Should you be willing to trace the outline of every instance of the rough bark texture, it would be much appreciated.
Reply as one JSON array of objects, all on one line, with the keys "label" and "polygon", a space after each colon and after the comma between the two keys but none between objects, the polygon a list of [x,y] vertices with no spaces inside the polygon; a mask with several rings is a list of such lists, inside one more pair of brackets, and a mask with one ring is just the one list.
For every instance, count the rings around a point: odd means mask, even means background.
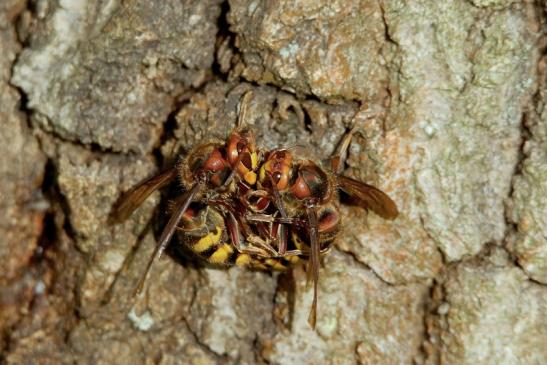
[{"label": "rough bark texture", "polygon": [[[165,0],[154,2],[142,0],[5,0],[0,3],[0,236],[0,258],[4,264],[0,279],[0,361],[9,364],[35,363],[202,364],[546,364],[547,358],[547,138],[545,31],[545,9],[542,2],[507,0],[400,1],[368,0],[321,1]],[[173,163],[178,155],[205,139],[226,137],[238,117],[241,98],[248,91],[253,91],[244,123],[254,129],[262,146],[304,146],[320,160],[329,156],[348,129],[356,125],[361,133],[352,140],[345,173],[380,187],[396,200],[402,215],[392,223],[356,207],[343,206],[344,229],[331,254],[325,257],[321,271],[317,332],[310,329],[306,321],[312,294],[302,269],[297,268],[291,276],[233,269],[219,270],[173,256],[155,263],[141,297],[130,296],[167,218],[160,194],[156,192],[127,222],[112,227],[106,223],[108,213],[119,195],[142,179]]]}]

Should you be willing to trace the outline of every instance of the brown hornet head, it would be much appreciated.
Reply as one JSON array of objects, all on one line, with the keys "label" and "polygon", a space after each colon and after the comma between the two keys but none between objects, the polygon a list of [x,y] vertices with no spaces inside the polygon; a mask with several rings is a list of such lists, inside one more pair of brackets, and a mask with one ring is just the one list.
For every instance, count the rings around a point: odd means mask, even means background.
[{"label": "brown hornet head", "polygon": [[278,191],[285,191],[289,186],[292,170],[292,154],[287,150],[273,150],[266,157],[266,161],[261,166],[259,173],[259,180],[262,186],[269,187],[273,181]]},{"label": "brown hornet head", "polygon": [[257,176],[256,171],[258,164],[259,157],[255,142],[253,132],[246,130],[232,132],[227,144],[226,151],[227,159],[232,168],[234,168],[240,177],[248,184],[252,186],[256,183]]}]

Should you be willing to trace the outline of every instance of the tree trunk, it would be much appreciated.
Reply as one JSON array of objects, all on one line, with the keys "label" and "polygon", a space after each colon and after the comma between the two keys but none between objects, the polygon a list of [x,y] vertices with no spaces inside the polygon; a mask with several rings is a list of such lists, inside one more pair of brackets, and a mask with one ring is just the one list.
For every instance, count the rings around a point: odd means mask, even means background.
[{"label": "tree trunk", "polygon": [[[0,277],[0,347],[4,363],[161,364],[546,364],[547,358],[547,115],[545,105],[545,9],[542,2],[506,0],[393,1],[379,0],[275,2],[234,0],[86,1],[4,0],[0,6],[0,205],[0,256],[4,265]],[[181,241],[173,239],[170,256],[154,263],[141,296],[131,296],[167,219],[168,199],[183,192],[179,184],[152,196],[125,223],[107,225],[108,215],[120,194],[147,177],[174,164],[187,151],[205,140],[225,139],[238,120],[256,132],[258,145],[270,148],[284,146],[316,160],[328,159],[349,129],[356,128],[343,173],[379,187],[396,201],[401,215],[389,222],[359,207],[342,204],[343,228],[330,253],[324,256],[320,273],[317,329],[313,331],[306,322],[313,294],[302,267],[286,274],[214,268],[175,252]]]}]

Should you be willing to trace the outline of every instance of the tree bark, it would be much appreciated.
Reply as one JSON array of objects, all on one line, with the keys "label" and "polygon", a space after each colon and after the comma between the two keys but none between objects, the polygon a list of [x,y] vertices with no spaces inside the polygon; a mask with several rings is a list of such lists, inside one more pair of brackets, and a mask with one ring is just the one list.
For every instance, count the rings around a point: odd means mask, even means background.
[{"label": "tree bark", "polygon": [[[0,207],[0,257],[4,263],[0,278],[0,351],[4,363],[231,364],[547,364],[547,119],[545,104],[545,9],[542,2],[506,0],[397,1],[373,0],[276,2],[197,0],[116,0],[48,1],[7,0],[0,3]],[[306,322],[313,294],[302,268],[283,274],[212,268],[174,253],[154,264],[141,296],[131,295],[166,221],[169,197],[182,193],[180,186],[153,195],[126,223],[108,226],[107,217],[119,195],[146,177],[174,164],[181,155],[204,140],[225,139],[240,117],[244,94],[246,111],[243,123],[256,132],[258,144],[267,148],[290,146],[320,161],[329,157],[348,130],[356,128],[343,173],[381,188],[396,201],[401,214],[393,223],[351,205],[342,205],[343,230],[320,270],[318,326],[314,332]]]}]

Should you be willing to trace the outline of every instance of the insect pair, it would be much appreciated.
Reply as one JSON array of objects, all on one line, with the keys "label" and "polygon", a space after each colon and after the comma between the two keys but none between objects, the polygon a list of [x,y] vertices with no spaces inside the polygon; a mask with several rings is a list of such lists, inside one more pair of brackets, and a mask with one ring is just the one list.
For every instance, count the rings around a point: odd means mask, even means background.
[{"label": "insect pair", "polygon": [[396,205],[385,193],[372,186],[345,176],[340,173],[353,131],[346,135],[332,158],[328,170],[309,159],[302,158],[289,149],[264,150],[257,147],[252,130],[236,128],[226,141],[214,140],[196,146],[173,167],[139,184],[124,194],[115,206],[111,214],[112,222],[122,222],[155,191],[177,180],[182,184],[184,192],[175,199],[172,214],[138,283],[136,293],[140,292],[153,262],[160,257],[177,229],[183,232],[182,241],[189,249],[212,264],[247,266],[251,268],[266,270],[283,270],[300,263],[307,263],[308,276],[313,282],[314,296],[308,320],[311,326],[315,327],[317,308],[317,290],[319,275],[320,255],[326,253],[340,231],[339,189],[348,194],[360,205],[387,219],[394,219],[398,214]]}]

